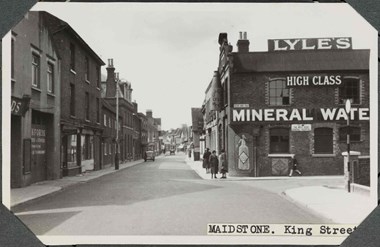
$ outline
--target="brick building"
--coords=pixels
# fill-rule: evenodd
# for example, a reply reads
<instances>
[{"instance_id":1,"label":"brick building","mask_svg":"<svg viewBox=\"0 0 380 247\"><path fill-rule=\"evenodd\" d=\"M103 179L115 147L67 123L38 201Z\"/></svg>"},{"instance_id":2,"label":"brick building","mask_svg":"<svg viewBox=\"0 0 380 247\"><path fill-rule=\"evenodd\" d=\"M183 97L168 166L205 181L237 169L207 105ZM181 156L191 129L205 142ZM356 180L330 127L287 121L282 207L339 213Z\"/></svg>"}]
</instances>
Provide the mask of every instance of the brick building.
<instances>
[{"instance_id":1,"label":"brick building","mask_svg":"<svg viewBox=\"0 0 380 247\"><path fill-rule=\"evenodd\" d=\"M142 158L144 154L146 150L147 152L148 136L148 128L147 130L148 121L146 115L140 112L138 113L138 117L140 120L140 141L141 145L140 154Z\"/></svg>"},{"instance_id":2,"label":"brick building","mask_svg":"<svg viewBox=\"0 0 380 247\"><path fill-rule=\"evenodd\" d=\"M103 118L102 124L104 128L103 133L102 131L101 148L102 156L100 169L114 165L115 159L116 147L115 149L116 139L116 112L115 108L102 98L102 120Z\"/></svg>"},{"instance_id":3,"label":"brick building","mask_svg":"<svg viewBox=\"0 0 380 247\"><path fill-rule=\"evenodd\" d=\"M54 42L54 47L56 47L61 57L61 71L60 78L61 84L60 88L61 92L61 117L60 121L61 131L61 152L63 176L78 174L86 170L92 170L101 166L101 136L103 128L101 126L101 118L100 67L105 64L99 57L69 24L45 12L43 14L47 21L48 27L51 31Z\"/></svg>"},{"instance_id":4,"label":"brick building","mask_svg":"<svg viewBox=\"0 0 380 247\"><path fill-rule=\"evenodd\" d=\"M60 131L59 127L60 113L60 95L61 91L60 84L60 66L62 54L57 49L51 38L52 34L47 25L47 20L41 12L28 12L20 23L12 29L11 54L11 125L11 188L23 187L39 181L61 178L60 163Z\"/></svg>"},{"instance_id":5,"label":"brick building","mask_svg":"<svg viewBox=\"0 0 380 247\"><path fill-rule=\"evenodd\" d=\"M268 40L268 52L249 52L249 41L243 32L237 44L238 52L232 52L232 47L228 42L227 34L221 32L219 36L220 52L218 69L214 76L218 82L209 86L210 96L206 98L205 115L206 123L206 142L218 151L222 148L227 149L230 175L240 176L283 176L289 173L291 158L295 155L304 175L342 175L344 166L342 153L347 150L347 118L350 118L351 150L360 152L359 163L366 164L369 158L369 50L353 50L351 38L324 38L281 40ZM352 101L352 107L349 116L344 109L346 99ZM209 99L223 105L214 107L208 106ZM220 83L222 90L218 89Z\"/></svg>"}]
</instances>

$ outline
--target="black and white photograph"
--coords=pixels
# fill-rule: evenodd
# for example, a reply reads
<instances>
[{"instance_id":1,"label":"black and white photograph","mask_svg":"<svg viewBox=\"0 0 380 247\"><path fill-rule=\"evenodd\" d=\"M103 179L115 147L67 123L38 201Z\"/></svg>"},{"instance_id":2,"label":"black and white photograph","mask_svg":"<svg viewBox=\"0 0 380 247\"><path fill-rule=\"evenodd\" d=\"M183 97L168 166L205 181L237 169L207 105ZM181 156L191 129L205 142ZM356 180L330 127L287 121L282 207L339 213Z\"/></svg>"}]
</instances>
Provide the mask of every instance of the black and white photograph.
<instances>
[{"instance_id":1,"label":"black and white photograph","mask_svg":"<svg viewBox=\"0 0 380 247\"><path fill-rule=\"evenodd\" d=\"M378 32L349 5L344 3L287 4L250 3L53 3L39 2L9 32L2 40L2 75L3 81L2 132L2 202L46 245L67 244L341 244L378 205L378 100Z\"/></svg>"}]
</instances>

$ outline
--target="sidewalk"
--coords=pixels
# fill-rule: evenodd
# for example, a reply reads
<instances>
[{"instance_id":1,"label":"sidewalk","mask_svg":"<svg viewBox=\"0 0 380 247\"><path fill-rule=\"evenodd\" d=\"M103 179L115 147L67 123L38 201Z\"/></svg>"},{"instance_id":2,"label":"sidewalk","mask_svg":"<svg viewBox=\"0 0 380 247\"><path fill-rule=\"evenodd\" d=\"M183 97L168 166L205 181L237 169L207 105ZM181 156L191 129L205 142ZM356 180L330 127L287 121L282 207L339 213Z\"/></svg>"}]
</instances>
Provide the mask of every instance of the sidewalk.
<instances>
[{"instance_id":1,"label":"sidewalk","mask_svg":"<svg viewBox=\"0 0 380 247\"><path fill-rule=\"evenodd\" d=\"M319 186L302 186L297 188L287 189L285 187L281 194L294 203L307 208L316 214L321 216L335 223L358 224L367 217L375 207L370 205L370 198L369 196L357 193L349 193L344 189L344 185L331 187L325 185L321 183ZM233 177L229 176L225 181L246 181L281 180L297 180L301 184L303 180L322 180L327 178L336 179L342 179L342 176L311 176L290 177L286 176L282 177ZM204 168L202 166L202 161L192 161L187 156L186 160L187 164L202 178L207 180L211 180L211 175L206 173Z\"/></svg>"},{"instance_id":2,"label":"sidewalk","mask_svg":"<svg viewBox=\"0 0 380 247\"><path fill-rule=\"evenodd\" d=\"M65 188L79 183L83 183L117 171L114 166L110 166L101 170L93 171L87 171L81 174L75 176L65 177L55 180L48 180L39 182L23 188L19 188L11 189L11 208L19 204L50 194L61 190ZM142 159L138 160L119 164L119 170L121 170L138 164L145 161ZM161 157L162 156L157 156L156 159Z\"/></svg>"}]
</instances>

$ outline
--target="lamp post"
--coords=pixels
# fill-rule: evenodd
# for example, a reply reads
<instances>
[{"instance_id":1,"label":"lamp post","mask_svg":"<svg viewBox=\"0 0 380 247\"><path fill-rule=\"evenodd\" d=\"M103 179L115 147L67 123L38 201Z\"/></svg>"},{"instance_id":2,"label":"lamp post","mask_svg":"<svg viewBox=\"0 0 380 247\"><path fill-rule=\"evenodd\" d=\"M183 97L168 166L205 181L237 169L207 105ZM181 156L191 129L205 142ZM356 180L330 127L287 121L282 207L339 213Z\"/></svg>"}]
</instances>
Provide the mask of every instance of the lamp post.
<instances>
[{"instance_id":1,"label":"lamp post","mask_svg":"<svg viewBox=\"0 0 380 247\"><path fill-rule=\"evenodd\" d=\"M119 73L116 73L116 144L115 161L115 170L118 170L119 168Z\"/></svg>"},{"instance_id":2,"label":"lamp post","mask_svg":"<svg viewBox=\"0 0 380 247\"><path fill-rule=\"evenodd\" d=\"M348 178L348 191L350 194L351 190L350 188L351 184L351 179L352 168L350 164L350 126L351 108L351 99L346 99L345 106L345 110L347 114L347 160Z\"/></svg>"}]
</instances>

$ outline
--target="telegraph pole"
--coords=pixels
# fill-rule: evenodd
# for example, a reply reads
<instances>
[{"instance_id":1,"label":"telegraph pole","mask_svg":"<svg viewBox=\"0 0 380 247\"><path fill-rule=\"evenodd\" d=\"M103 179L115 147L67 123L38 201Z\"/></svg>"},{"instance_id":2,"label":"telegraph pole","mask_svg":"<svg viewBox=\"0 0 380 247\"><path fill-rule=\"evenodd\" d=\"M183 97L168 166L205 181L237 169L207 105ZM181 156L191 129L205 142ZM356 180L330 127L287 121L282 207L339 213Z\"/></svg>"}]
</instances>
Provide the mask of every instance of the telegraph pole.
<instances>
[{"instance_id":1,"label":"telegraph pole","mask_svg":"<svg viewBox=\"0 0 380 247\"><path fill-rule=\"evenodd\" d=\"M119 168L119 73L116 73L116 144L115 161L115 170L118 170Z\"/></svg>"}]
</instances>

